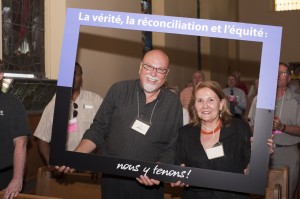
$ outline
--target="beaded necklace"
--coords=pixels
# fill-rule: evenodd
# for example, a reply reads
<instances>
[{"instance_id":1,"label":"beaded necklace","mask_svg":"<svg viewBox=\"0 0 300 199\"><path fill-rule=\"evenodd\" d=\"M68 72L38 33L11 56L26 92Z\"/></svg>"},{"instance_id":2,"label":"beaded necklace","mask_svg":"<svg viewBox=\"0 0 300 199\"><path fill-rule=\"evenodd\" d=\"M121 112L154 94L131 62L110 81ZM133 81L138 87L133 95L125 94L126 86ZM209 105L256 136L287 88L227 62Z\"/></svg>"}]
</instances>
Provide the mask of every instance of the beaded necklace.
<instances>
[{"instance_id":1,"label":"beaded necklace","mask_svg":"<svg viewBox=\"0 0 300 199\"><path fill-rule=\"evenodd\" d=\"M222 123L220 119L216 127L211 131L206 131L201 128L201 134L212 134L220 130L222 125ZM206 127L202 124L206 129L208 127Z\"/></svg>"}]
</instances>

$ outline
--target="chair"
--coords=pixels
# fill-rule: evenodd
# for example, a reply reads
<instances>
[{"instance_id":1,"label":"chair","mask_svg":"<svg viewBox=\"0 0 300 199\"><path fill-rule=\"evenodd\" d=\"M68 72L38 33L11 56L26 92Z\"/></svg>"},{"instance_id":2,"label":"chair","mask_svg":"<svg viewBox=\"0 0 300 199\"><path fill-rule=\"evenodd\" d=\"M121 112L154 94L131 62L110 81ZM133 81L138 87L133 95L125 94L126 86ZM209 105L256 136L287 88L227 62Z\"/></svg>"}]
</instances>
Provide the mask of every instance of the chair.
<instances>
[{"instance_id":1,"label":"chair","mask_svg":"<svg viewBox=\"0 0 300 199\"><path fill-rule=\"evenodd\" d=\"M275 188L276 186L280 185L281 191L281 198L284 199L288 199L289 173L288 167L286 166L282 168L270 169L269 168L268 178L267 187L271 188Z\"/></svg>"},{"instance_id":2,"label":"chair","mask_svg":"<svg viewBox=\"0 0 300 199\"><path fill-rule=\"evenodd\" d=\"M26 194L19 193L17 197L13 198L16 199L61 199L61 198L41 196L38 195ZM1 190L0 192L0 198L3 198L4 196L4 194Z\"/></svg>"},{"instance_id":3,"label":"chair","mask_svg":"<svg viewBox=\"0 0 300 199\"><path fill-rule=\"evenodd\" d=\"M274 188L267 187L266 190L266 192L265 199L281 199L281 186L278 184L276 184Z\"/></svg>"},{"instance_id":4,"label":"chair","mask_svg":"<svg viewBox=\"0 0 300 199\"><path fill-rule=\"evenodd\" d=\"M251 195L251 199L288 199L288 179L289 181L288 172L289 174L288 167L286 166L282 168L273 169L269 169L268 173L267 186L265 194L265 196L257 195L253 194Z\"/></svg>"},{"instance_id":5,"label":"chair","mask_svg":"<svg viewBox=\"0 0 300 199\"><path fill-rule=\"evenodd\" d=\"M95 182L92 178L92 174L86 173L67 173L60 177L54 177L48 167L40 167L38 170L37 180L36 187L36 194L46 196L56 197L60 197L66 199L81 199L92 198L94 199L101 198L101 187L99 181Z\"/></svg>"},{"instance_id":6,"label":"chair","mask_svg":"<svg viewBox=\"0 0 300 199\"><path fill-rule=\"evenodd\" d=\"M251 199L281 199L281 187L279 184L275 184L275 186L273 187L267 187L266 190L265 196L251 195ZM168 185L166 182L164 189L164 199L180 199L180 196L183 188L181 187L171 187L169 183Z\"/></svg>"}]
</instances>

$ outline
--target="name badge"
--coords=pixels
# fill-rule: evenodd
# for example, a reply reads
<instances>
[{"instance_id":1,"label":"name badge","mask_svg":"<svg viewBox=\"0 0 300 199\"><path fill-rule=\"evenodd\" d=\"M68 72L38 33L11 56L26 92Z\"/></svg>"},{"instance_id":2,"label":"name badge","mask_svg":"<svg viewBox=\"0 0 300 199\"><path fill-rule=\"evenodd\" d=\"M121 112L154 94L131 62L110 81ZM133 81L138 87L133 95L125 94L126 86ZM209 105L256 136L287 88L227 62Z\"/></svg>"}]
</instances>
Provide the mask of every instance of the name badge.
<instances>
[{"instance_id":1,"label":"name badge","mask_svg":"<svg viewBox=\"0 0 300 199\"><path fill-rule=\"evenodd\" d=\"M150 127L151 126L146 123L141 121L142 120L136 119L133 124L131 128L140 133L144 135L145 135Z\"/></svg>"},{"instance_id":2,"label":"name badge","mask_svg":"<svg viewBox=\"0 0 300 199\"><path fill-rule=\"evenodd\" d=\"M78 119L74 118L70 120L69 119L68 126L68 133L71 133L79 131L78 130L78 125L77 120Z\"/></svg>"},{"instance_id":3,"label":"name badge","mask_svg":"<svg viewBox=\"0 0 300 199\"><path fill-rule=\"evenodd\" d=\"M279 130L273 130L272 133L275 134L281 134L283 132Z\"/></svg>"},{"instance_id":4,"label":"name badge","mask_svg":"<svg viewBox=\"0 0 300 199\"><path fill-rule=\"evenodd\" d=\"M93 105L84 105L84 108L87 109L93 109Z\"/></svg>"},{"instance_id":5,"label":"name badge","mask_svg":"<svg viewBox=\"0 0 300 199\"><path fill-rule=\"evenodd\" d=\"M205 150L205 151L207 155L208 159L213 159L221 157L225 156L224 155L223 145L220 142L219 145Z\"/></svg>"}]
</instances>

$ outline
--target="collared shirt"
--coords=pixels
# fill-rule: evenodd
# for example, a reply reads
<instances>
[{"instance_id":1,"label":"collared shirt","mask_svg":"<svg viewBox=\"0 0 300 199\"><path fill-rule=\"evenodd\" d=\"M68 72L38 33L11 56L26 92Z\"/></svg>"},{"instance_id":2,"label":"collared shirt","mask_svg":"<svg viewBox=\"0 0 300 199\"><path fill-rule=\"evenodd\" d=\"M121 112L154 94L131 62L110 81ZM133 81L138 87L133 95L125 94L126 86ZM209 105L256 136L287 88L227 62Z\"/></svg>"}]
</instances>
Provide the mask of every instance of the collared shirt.
<instances>
[{"instance_id":1,"label":"collared shirt","mask_svg":"<svg viewBox=\"0 0 300 199\"><path fill-rule=\"evenodd\" d=\"M227 96L231 95L230 94L230 90L233 89L233 91L235 98L237 102L237 104L234 108L236 114L238 114L242 115L244 110L245 110L246 106L246 97L244 91L238 88L234 87L235 88L228 88L230 87L223 89L224 94Z\"/></svg>"},{"instance_id":2,"label":"collared shirt","mask_svg":"<svg viewBox=\"0 0 300 199\"><path fill-rule=\"evenodd\" d=\"M183 107L183 108L188 109L188 106L190 102L193 90L193 86L188 86L190 87L187 87L180 92L180 97L181 103Z\"/></svg>"},{"instance_id":3,"label":"collared shirt","mask_svg":"<svg viewBox=\"0 0 300 199\"><path fill-rule=\"evenodd\" d=\"M93 120L95 115L99 108L103 100L99 95L92 92L81 89L80 93L75 102L79 106L75 109L78 113L76 118L77 124L77 128L73 131L68 132L67 143L67 151L73 151L77 146L81 140L82 137L85 132L90 126ZM34 136L44 141L49 143L51 140L53 119L55 103L55 95L50 102L49 102L44 111L40 121L35 131ZM71 101L70 108L70 120L73 116L74 108L73 103Z\"/></svg>"},{"instance_id":4,"label":"collared shirt","mask_svg":"<svg viewBox=\"0 0 300 199\"><path fill-rule=\"evenodd\" d=\"M0 170L9 167L13 165L14 149L15 148L14 144L13 139L20 136L30 136L31 133L26 112L21 102L15 97L9 94L3 93L0 90L0 155L1 159L0 164Z\"/></svg>"},{"instance_id":5,"label":"collared shirt","mask_svg":"<svg viewBox=\"0 0 300 199\"><path fill-rule=\"evenodd\" d=\"M99 110L96 115L93 123L83 136L83 139L89 139L98 146L102 147L101 154L123 158L154 162L173 163L175 156L175 147L178 129L183 123L183 116L182 107L178 95L165 88L161 88L160 92L155 100L146 104L146 95L140 85L140 80L130 80L116 83L109 90ZM151 123L150 127L145 135L136 131L131 128L138 115L144 122Z\"/></svg>"},{"instance_id":6,"label":"collared shirt","mask_svg":"<svg viewBox=\"0 0 300 199\"><path fill-rule=\"evenodd\" d=\"M300 125L300 110L299 112L300 107L297 100L297 95L294 93L289 89L287 89L284 95L276 100L275 113L279 118L282 123L286 125ZM292 145L296 144L300 141L300 137L298 136L293 135L289 134L283 132L283 133L279 134L275 134L273 139L275 144L284 145ZM254 106L253 111L250 117L250 125L254 125L255 114L256 110L255 108L256 106L256 102L251 106Z\"/></svg>"},{"instance_id":7,"label":"collared shirt","mask_svg":"<svg viewBox=\"0 0 300 199\"><path fill-rule=\"evenodd\" d=\"M189 123L190 123L190 116L188 110L185 108L183 108L183 125L185 125Z\"/></svg>"},{"instance_id":8,"label":"collared shirt","mask_svg":"<svg viewBox=\"0 0 300 199\"><path fill-rule=\"evenodd\" d=\"M250 126L253 126L254 124L254 119L256 108L257 100L257 96L255 96L252 101L248 114L248 122Z\"/></svg>"},{"instance_id":9,"label":"collared shirt","mask_svg":"<svg viewBox=\"0 0 300 199\"><path fill-rule=\"evenodd\" d=\"M275 113L279 118L282 123L286 125L300 125L300 110L299 112L300 107L298 103L296 95L289 89L287 89L284 95L276 100ZM286 133L282 133L280 134L276 134L273 139L275 144L286 145L291 145L296 144L300 141L300 137L298 136L291 135Z\"/></svg>"}]
</instances>

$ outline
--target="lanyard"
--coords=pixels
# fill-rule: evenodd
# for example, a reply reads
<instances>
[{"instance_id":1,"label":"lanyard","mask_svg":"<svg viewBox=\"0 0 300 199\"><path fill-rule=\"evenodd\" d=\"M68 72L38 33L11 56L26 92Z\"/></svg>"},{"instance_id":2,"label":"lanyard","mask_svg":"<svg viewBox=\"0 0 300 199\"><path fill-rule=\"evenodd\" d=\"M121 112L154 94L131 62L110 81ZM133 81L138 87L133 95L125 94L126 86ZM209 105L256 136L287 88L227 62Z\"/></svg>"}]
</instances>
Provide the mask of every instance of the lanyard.
<instances>
[{"instance_id":1,"label":"lanyard","mask_svg":"<svg viewBox=\"0 0 300 199\"><path fill-rule=\"evenodd\" d=\"M149 123L152 124L152 118L153 114L158 102L158 99L155 104L151 113L150 119ZM140 117L139 110L139 92L137 92L137 96L138 108L138 119Z\"/></svg>"},{"instance_id":2,"label":"lanyard","mask_svg":"<svg viewBox=\"0 0 300 199\"><path fill-rule=\"evenodd\" d=\"M279 111L279 115L278 116L280 120L281 118L281 116L283 104L285 97L285 91L284 94L282 98L282 100Z\"/></svg>"}]
</instances>

